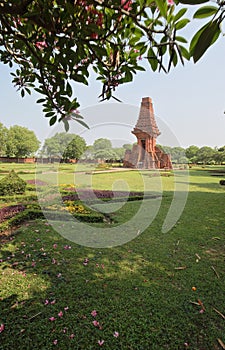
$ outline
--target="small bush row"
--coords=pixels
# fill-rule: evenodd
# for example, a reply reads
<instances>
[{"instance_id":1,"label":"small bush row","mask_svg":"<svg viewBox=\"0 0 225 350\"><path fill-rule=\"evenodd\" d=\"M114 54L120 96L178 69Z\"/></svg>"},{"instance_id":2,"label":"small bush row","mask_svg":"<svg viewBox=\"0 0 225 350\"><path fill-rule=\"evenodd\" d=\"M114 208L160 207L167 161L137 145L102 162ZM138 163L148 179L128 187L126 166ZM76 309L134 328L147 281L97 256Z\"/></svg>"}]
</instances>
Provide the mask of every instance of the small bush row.
<instances>
[{"instance_id":1,"label":"small bush row","mask_svg":"<svg viewBox=\"0 0 225 350\"><path fill-rule=\"evenodd\" d=\"M45 212L39 209L25 209L18 214L11 218L1 223L0 224L0 232L3 232L12 228L18 225L22 224L26 221L32 220L40 218L45 218ZM79 221L93 223L100 223L104 221L104 217L101 213L95 212L94 212L86 214L76 213L71 216L71 220L73 217L79 220ZM61 221L65 220L68 221L68 216L69 215L65 216L65 212L46 210L46 215L48 219L53 220Z\"/></svg>"}]
</instances>

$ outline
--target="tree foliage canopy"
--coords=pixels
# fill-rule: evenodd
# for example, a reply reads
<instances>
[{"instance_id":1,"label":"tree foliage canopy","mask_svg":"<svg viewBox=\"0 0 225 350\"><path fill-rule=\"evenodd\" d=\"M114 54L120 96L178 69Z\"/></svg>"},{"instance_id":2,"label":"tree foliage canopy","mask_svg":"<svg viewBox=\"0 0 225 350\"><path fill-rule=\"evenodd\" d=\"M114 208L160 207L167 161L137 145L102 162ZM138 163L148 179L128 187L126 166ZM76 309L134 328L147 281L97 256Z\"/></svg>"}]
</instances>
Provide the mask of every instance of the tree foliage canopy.
<instances>
[{"instance_id":1,"label":"tree foliage canopy","mask_svg":"<svg viewBox=\"0 0 225 350\"><path fill-rule=\"evenodd\" d=\"M86 149L86 142L81 136L69 133L63 132L61 133L56 133L53 137L46 139L43 148L43 150L46 156L51 157L59 157L65 159L79 159Z\"/></svg>"},{"instance_id":2,"label":"tree foliage canopy","mask_svg":"<svg viewBox=\"0 0 225 350\"><path fill-rule=\"evenodd\" d=\"M24 157L34 155L34 154L38 149L40 145L40 143L36 136L34 132L30 130L25 127L17 126L19 125L13 125L15 126L11 126L7 132L6 148L5 152L8 157Z\"/></svg>"},{"instance_id":3,"label":"tree foliage canopy","mask_svg":"<svg viewBox=\"0 0 225 350\"><path fill-rule=\"evenodd\" d=\"M82 117L77 112L79 103L74 92L72 81L87 85L91 66L97 75L97 79L101 81L102 85L101 100L110 99L117 86L132 81L134 73L145 70L141 64L141 59L145 57L153 71L160 70L167 72L180 61L183 65L185 59L193 58L195 62L199 60L209 46L215 42L221 32L220 25L224 18L224 1L217 0L216 4L199 7L195 13L194 18L209 18L209 22L205 24L194 36L189 47L186 39L180 34L180 30L184 28L190 21L186 16L187 9L185 5L196 5L210 2L206 0L80 0L2 0L0 7L0 60L11 67L15 66L12 72L13 84L20 90L22 98L26 93L30 94L33 89L42 95L37 102L43 104L43 110L51 125L61 119L65 124L66 131L69 127L68 120L72 118L85 125Z\"/></svg>"}]
</instances>

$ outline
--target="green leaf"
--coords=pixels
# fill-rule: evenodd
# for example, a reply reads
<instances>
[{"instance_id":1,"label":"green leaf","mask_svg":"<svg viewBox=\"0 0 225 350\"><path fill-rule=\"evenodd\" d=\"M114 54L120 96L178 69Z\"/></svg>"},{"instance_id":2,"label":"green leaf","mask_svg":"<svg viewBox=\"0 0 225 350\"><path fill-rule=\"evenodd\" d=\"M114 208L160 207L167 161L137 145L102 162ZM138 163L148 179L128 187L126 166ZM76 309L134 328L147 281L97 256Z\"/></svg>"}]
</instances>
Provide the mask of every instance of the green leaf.
<instances>
[{"instance_id":1,"label":"green leaf","mask_svg":"<svg viewBox=\"0 0 225 350\"><path fill-rule=\"evenodd\" d=\"M44 99L39 99L35 102L38 103L42 103L46 100Z\"/></svg>"},{"instance_id":2,"label":"green leaf","mask_svg":"<svg viewBox=\"0 0 225 350\"><path fill-rule=\"evenodd\" d=\"M77 82L82 83L86 85L88 85L88 83L86 79L83 75L77 74L75 76L74 74L72 78Z\"/></svg>"},{"instance_id":3,"label":"green leaf","mask_svg":"<svg viewBox=\"0 0 225 350\"><path fill-rule=\"evenodd\" d=\"M167 17L167 12L168 6L166 1L164 0L157 0L155 1L158 8L162 16L165 18Z\"/></svg>"},{"instance_id":4,"label":"green leaf","mask_svg":"<svg viewBox=\"0 0 225 350\"><path fill-rule=\"evenodd\" d=\"M79 123L86 128L89 129L89 127L84 121L79 119L75 119L75 121Z\"/></svg>"},{"instance_id":5,"label":"green leaf","mask_svg":"<svg viewBox=\"0 0 225 350\"><path fill-rule=\"evenodd\" d=\"M196 11L193 17L194 18L205 18L213 15L217 13L218 9L217 7L211 6L205 6L201 8Z\"/></svg>"},{"instance_id":6,"label":"green leaf","mask_svg":"<svg viewBox=\"0 0 225 350\"><path fill-rule=\"evenodd\" d=\"M195 34L191 40L190 46L189 50L192 57L194 49L197 44L199 38L204 29L208 26L208 23L206 24L197 32Z\"/></svg>"},{"instance_id":7,"label":"green leaf","mask_svg":"<svg viewBox=\"0 0 225 350\"><path fill-rule=\"evenodd\" d=\"M185 59L190 60L190 54L188 50L184 47L181 45L179 45L179 48L182 55Z\"/></svg>"},{"instance_id":8,"label":"green leaf","mask_svg":"<svg viewBox=\"0 0 225 350\"><path fill-rule=\"evenodd\" d=\"M193 59L195 63L201 58L206 51L218 38L221 32L220 31L220 27L218 22L214 21L209 23L200 34L196 43L193 50Z\"/></svg>"},{"instance_id":9,"label":"green leaf","mask_svg":"<svg viewBox=\"0 0 225 350\"><path fill-rule=\"evenodd\" d=\"M57 116L55 116L51 118L49 122L50 127L51 126L54 125L57 120Z\"/></svg>"},{"instance_id":10,"label":"green leaf","mask_svg":"<svg viewBox=\"0 0 225 350\"><path fill-rule=\"evenodd\" d=\"M21 91L21 96L24 97L25 96L25 92L23 88Z\"/></svg>"},{"instance_id":11,"label":"green leaf","mask_svg":"<svg viewBox=\"0 0 225 350\"><path fill-rule=\"evenodd\" d=\"M179 42L187 43L188 41L184 38L180 36L176 36L176 41L181 41Z\"/></svg>"},{"instance_id":12,"label":"green leaf","mask_svg":"<svg viewBox=\"0 0 225 350\"><path fill-rule=\"evenodd\" d=\"M183 19L179 21L175 24L176 31L177 30L179 30L185 27L190 21L189 19Z\"/></svg>"},{"instance_id":13,"label":"green leaf","mask_svg":"<svg viewBox=\"0 0 225 350\"><path fill-rule=\"evenodd\" d=\"M70 98L72 95L72 90L71 86L67 81L66 90L67 94Z\"/></svg>"},{"instance_id":14,"label":"green leaf","mask_svg":"<svg viewBox=\"0 0 225 350\"><path fill-rule=\"evenodd\" d=\"M147 57L153 71L156 71L158 66L158 61L154 52L152 48L150 47L148 51L148 57Z\"/></svg>"},{"instance_id":15,"label":"green leaf","mask_svg":"<svg viewBox=\"0 0 225 350\"><path fill-rule=\"evenodd\" d=\"M55 112L49 112L45 114L45 117L48 117L46 118L51 117L55 115Z\"/></svg>"},{"instance_id":16,"label":"green leaf","mask_svg":"<svg viewBox=\"0 0 225 350\"><path fill-rule=\"evenodd\" d=\"M26 92L30 95L31 95L31 93L30 89L26 88L25 87Z\"/></svg>"},{"instance_id":17,"label":"green leaf","mask_svg":"<svg viewBox=\"0 0 225 350\"><path fill-rule=\"evenodd\" d=\"M186 13L187 9L188 8L182 8L182 9L178 11L178 12L174 17L173 22L176 22L177 21Z\"/></svg>"},{"instance_id":18,"label":"green leaf","mask_svg":"<svg viewBox=\"0 0 225 350\"><path fill-rule=\"evenodd\" d=\"M65 119L63 119L64 127L66 132L68 132L69 128L69 122Z\"/></svg>"},{"instance_id":19,"label":"green leaf","mask_svg":"<svg viewBox=\"0 0 225 350\"><path fill-rule=\"evenodd\" d=\"M136 65L135 70L143 71L147 71L146 70L144 67L140 66L137 66Z\"/></svg>"},{"instance_id":20,"label":"green leaf","mask_svg":"<svg viewBox=\"0 0 225 350\"><path fill-rule=\"evenodd\" d=\"M126 70L124 80L123 78L123 82L129 82L133 80L133 76L131 72L128 70Z\"/></svg>"}]
</instances>

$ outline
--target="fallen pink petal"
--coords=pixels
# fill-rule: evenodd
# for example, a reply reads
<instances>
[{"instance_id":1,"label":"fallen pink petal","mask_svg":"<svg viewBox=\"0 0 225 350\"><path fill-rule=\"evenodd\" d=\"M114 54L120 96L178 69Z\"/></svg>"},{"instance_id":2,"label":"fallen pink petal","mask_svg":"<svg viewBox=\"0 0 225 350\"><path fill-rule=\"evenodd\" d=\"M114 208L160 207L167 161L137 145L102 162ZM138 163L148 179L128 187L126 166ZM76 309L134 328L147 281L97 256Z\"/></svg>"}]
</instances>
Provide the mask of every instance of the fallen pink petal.
<instances>
[{"instance_id":1,"label":"fallen pink petal","mask_svg":"<svg viewBox=\"0 0 225 350\"><path fill-rule=\"evenodd\" d=\"M117 337L115 338L119 337L119 332L115 331L113 335L115 336L113 337Z\"/></svg>"},{"instance_id":2,"label":"fallen pink petal","mask_svg":"<svg viewBox=\"0 0 225 350\"><path fill-rule=\"evenodd\" d=\"M56 320L56 318L55 317L51 317L48 319L52 322Z\"/></svg>"},{"instance_id":3,"label":"fallen pink petal","mask_svg":"<svg viewBox=\"0 0 225 350\"><path fill-rule=\"evenodd\" d=\"M102 346L104 344L104 340L98 340L99 347L100 346Z\"/></svg>"},{"instance_id":4,"label":"fallen pink petal","mask_svg":"<svg viewBox=\"0 0 225 350\"><path fill-rule=\"evenodd\" d=\"M3 332L5 328L4 324L1 324L0 327L0 333L2 333Z\"/></svg>"},{"instance_id":5,"label":"fallen pink petal","mask_svg":"<svg viewBox=\"0 0 225 350\"><path fill-rule=\"evenodd\" d=\"M92 316L95 317L97 316L97 311L95 310L94 309L91 313Z\"/></svg>"},{"instance_id":6,"label":"fallen pink petal","mask_svg":"<svg viewBox=\"0 0 225 350\"><path fill-rule=\"evenodd\" d=\"M63 312L61 310L58 314L59 317L63 317Z\"/></svg>"}]
</instances>

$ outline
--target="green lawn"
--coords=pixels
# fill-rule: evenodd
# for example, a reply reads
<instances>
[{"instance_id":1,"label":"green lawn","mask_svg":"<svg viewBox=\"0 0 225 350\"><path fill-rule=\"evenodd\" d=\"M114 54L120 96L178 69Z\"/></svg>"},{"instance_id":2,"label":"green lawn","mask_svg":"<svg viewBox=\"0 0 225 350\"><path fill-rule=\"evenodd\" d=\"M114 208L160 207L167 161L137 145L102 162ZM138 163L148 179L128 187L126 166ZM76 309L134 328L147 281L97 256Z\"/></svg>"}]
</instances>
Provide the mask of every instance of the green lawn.
<instances>
[{"instance_id":1,"label":"green lawn","mask_svg":"<svg viewBox=\"0 0 225 350\"><path fill-rule=\"evenodd\" d=\"M207 168L195 168L190 171L190 184L188 196L184 211L175 226L168 233L162 233L162 226L173 198L174 182L181 184L177 191L182 191L187 180L182 170L176 177L172 176L150 177L148 171L141 174L136 172L100 174L92 176L92 186L97 189L112 189L113 184L124 189L121 177L128 182L130 190L143 190L145 181L148 192L164 194L156 217L150 226L142 233L128 243L110 248L90 248L72 242L65 239L43 220L37 220L26 223L8 240L3 240L1 250L0 287L0 325L4 323L4 329L0 334L0 350L22 349L56 349L65 350L70 349L89 350L93 349L128 350L160 350L164 349L219 350L225 346L225 310L224 305L225 277L225 226L224 222L225 206L225 188L219 185L220 177L211 176ZM118 227L131 219L139 209L142 201L130 201L113 213L113 223L95 224L95 228ZM59 173L60 183L69 184L74 183L74 165L62 165ZM78 175L79 185L89 187L89 174L75 175L75 182ZM154 203L160 199L146 199L150 212ZM34 179L34 173L20 174L25 179ZM52 170L46 166L48 181ZM46 174L41 173L37 177L43 181ZM35 169L23 166L20 171ZM85 235L85 228L79 233ZM121 231L121 236L127 232Z\"/></svg>"}]
</instances>

